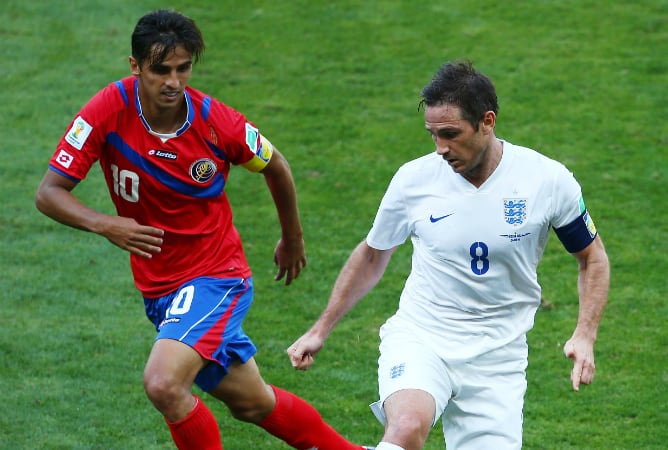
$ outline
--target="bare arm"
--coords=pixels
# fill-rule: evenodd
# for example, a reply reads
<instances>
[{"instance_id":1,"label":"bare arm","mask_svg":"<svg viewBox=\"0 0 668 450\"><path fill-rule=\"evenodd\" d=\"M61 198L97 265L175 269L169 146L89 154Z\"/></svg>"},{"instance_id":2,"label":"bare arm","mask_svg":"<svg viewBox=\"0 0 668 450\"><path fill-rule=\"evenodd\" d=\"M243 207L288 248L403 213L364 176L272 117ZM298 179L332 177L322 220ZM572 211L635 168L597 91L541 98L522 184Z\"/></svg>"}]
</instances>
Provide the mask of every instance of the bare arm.
<instances>
[{"instance_id":1,"label":"bare arm","mask_svg":"<svg viewBox=\"0 0 668 450\"><path fill-rule=\"evenodd\" d=\"M65 225L82 230L100 234L119 247L139 256L149 258L154 254L160 252L160 247L162 243L163 230L153 227L140 225L134 219L123 217L106 215L88 207L78 200L71 192L76 185L73 181L51 170L47 170L38 188L36 196L36 205L39 211L51 218Z\"/></svg>"},{"instance_id":2,"label":"bare arm","mask_svg":"<svg viewBox=\"0 0 668 450\"><path fill-rule=\"evenodd\" d=\"M288 162L280 152L274 148L273 154L268 164L261 172L265 177L266 182L276 207L282 232L281 236L274 253L274 262L279 267L275 280L281 280L285 275L285 284L288 285L299 276L300 272L306 265L305 249L299 215L295 184Z\"/></svg>"},{"instance_id":3,"label":"bare arm","mask_svg":"<svg viewBox=\"0 0 668 450\"><path fill-rule=\"evenodd\" d=\"M293 365L296 369L305 370L313 363L313 356L321 350L327 337L335 326L347 312L355 306L380 280L396 247L388 250L378 250L370 247L364 240L353 251L341 270L332 290L328 304L319 318L310 329L290 346L287 351Z\"/></svg>"},{"instance_id":4,"label":"bare arm","mask_svg":"<svg viewBox=\"0 0 668 450\"><path fill-rule=\"evenodd\" d=\"M564 346L564 354L574 362L571 378L573 390L578 391L580 383L589 384L593 381L595 369L594 354L594 344L596 340L598 328L607 300L610 275L609 261L601 239L597 236L591 244L575 255L579 263L578 285L579 305L579 313L576 327L571 337Z\"/></svg>"}]
</instances>

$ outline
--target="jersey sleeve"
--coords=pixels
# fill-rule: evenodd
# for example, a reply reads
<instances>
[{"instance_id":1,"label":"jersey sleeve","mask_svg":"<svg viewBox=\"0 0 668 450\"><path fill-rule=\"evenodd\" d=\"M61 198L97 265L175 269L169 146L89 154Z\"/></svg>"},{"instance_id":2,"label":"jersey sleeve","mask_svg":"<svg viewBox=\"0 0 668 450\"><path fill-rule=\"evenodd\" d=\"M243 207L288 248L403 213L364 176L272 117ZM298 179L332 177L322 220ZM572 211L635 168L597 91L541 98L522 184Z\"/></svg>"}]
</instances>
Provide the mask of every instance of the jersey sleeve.
<instances>
[{"instance_id":1,"label":"jersey sleeve","mask_svg":"<svg viewBox=\"0 0 668 450\"><path fill-rule=\"evenodd\" d=\"M566 250L572 253L578 252L588 246L595 239L597 232L594 223L587 210L580 186L573 174L564 167L557 178L555 186L555 210L552 225L557 236Z\"/></svg>"},{"instance_id":2,"label":"jersey sleeve","mask_svg":"<svg viewBox=\"0 0 668 450\"><path fill-rule=\"evenodd\" d=\"M259 172L267 165L271 158L274 150L274 148L270 141L265 137L259 133L259 138L255 144L255 148L250 149L255 153L249 160L242 164L246 169L252 172Z\"/></svg>"},{"instance_id":3,"label":"jersey sleeve","mask_svg":"<svg viewBox=\"0 0 668 450\"><path fill-rule=\"evenodd\" d=\"M112 84L103 89L90 99L78 113L70 124L67 130L58 143L56 150L49 163L50 169L72 180L78 182L85 178L93 164L99 159L104 146L108 118L118 109L124 101L118 87Z\"/></svg>"},{"instance_id":4,"label":"jersey sleeve","mask_svg":"<svg viewBox=\"0 0 668 450\"><path fill-rule=\"evenodd\" d=\"M401 168L392 179L382 199L376 215L371 229L366 238L367 244L371 247L380 250L386 250L404 243L410 234L411 230L410 222L408 218L408 213L402 193L401 184Z\"/></svg>"},{"instance_id":5,"label":"jersey sleeve","mask_svg":"<svg viewBox=\"0 0 668 450\"><path fill-rule=\"evenodd\" d=\"M213 101L212 106L210 120L218 135L224 139L225 154L231 164L241 165L251 172L259 172L267 165L271 158L274 148L270 141L260 133L259 129L241 113L219 101Z\"/></svg>"}]
</instances>

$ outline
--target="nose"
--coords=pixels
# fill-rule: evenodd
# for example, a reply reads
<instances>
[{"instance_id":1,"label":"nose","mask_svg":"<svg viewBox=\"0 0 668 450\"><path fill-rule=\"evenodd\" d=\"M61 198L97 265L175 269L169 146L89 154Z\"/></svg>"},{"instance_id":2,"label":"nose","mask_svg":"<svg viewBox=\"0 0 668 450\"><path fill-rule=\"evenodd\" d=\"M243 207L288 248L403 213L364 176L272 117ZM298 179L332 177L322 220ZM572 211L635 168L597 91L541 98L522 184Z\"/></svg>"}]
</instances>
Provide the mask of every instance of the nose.
<instances>
[{"instance_id":1,"label":"nose","mask_svg":"<svg viewBox=\"0 0 668 450\"><path fill-rule=\"evenodd\" d=\"M447 154L450 150L449 146L449 142L445 139L439 137L435 137L434 141L436 145L436 151L439 155L443 155Z\"/></svg>"},{"instance_id":2,"label":"nose","mask_svg":"<svg viewBox=\"0 0 668 450\"><path fill-rule=\"evenodd\" d=\"M176 70L174 70L168 75L166 81L165 81L168 86L174 88L178 88L180 84L180 81Z\"/></svg>"}]
</instances>

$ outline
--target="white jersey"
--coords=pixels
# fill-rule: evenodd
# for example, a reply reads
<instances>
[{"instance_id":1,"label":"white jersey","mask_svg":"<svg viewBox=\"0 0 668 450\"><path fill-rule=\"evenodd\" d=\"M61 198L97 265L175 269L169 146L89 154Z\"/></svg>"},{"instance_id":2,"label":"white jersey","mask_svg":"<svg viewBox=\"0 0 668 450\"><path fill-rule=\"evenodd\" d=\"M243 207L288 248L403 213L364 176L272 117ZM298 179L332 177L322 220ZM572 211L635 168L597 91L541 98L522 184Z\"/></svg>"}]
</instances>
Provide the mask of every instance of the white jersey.
<instances>
[{"instance_id":1,"label":"white jersey","mask_svg":"<svg viewBox=\"0 0 668 450\"><path fill-rule=\"evenodd\" d=\"M412 269L401 295L399 309L391 320L402 322L419 334L446 360L468 360L522 337L533 325L535 312L540 304L541 290L537 280L537 267L546 245L550 227L559 228L571 223L584 213L580 185L562 164L530 149L503 142L503 156L498 166L487 181L478 188L453 171L446 161L435 152L407 163L396 172L384 196L366 241L374 249L388 249L404 243L409 236L413 244Z\"/></svg>"}]
</instances>

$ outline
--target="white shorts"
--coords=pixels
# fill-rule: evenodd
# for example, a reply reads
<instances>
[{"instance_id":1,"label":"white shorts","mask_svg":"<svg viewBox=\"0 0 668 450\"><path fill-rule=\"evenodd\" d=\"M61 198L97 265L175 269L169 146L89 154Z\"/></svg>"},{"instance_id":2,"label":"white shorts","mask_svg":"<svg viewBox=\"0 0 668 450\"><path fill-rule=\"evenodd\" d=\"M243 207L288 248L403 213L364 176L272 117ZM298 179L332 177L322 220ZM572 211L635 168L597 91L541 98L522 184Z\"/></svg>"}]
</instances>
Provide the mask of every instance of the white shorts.
<instances>
[{"instance_id":1,"label":"white shorts","mask_svg":"<svg viewBox=\"0 0 668 450\"><path fill-rule=\"evenodd\" d=\"M427 392L435 399L434 425L442 415L444 436L448 448L459 449L520 449L522 442L523 403L526 390L527 345L524 337L502 348L482 355L471 361L445 361L432 349L439 344L433 339L427 342L415 332L395 321L384 325L381 333L380 356L378 362L379 401L369 406L381 423L386 424L382 404L392 393L406 389L418 389Z\"/></svg>"}]
</instances>

